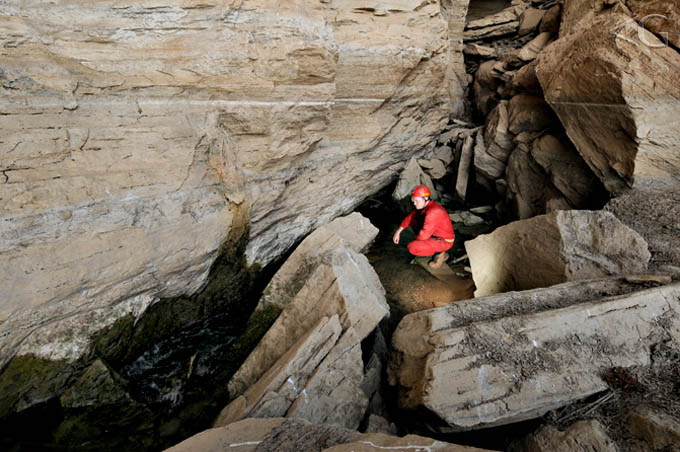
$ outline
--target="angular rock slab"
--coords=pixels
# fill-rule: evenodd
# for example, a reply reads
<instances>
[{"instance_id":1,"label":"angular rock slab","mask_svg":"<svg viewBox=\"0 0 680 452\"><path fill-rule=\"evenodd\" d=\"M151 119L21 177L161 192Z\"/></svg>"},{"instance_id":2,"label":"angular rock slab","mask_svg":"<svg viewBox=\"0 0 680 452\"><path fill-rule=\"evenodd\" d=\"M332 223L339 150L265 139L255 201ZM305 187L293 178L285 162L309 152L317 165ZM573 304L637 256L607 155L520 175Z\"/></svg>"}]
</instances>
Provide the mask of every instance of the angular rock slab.
<instances>
[{"instance_id":1,"label":"angular rock slab","mask_svg":"<svg viewBox=\"0 0 680 452\"><path fill-rule=\"evenodd\" d=\"M410 196L414 188L418 185L423 184L430 188L433 198L437 199L438 195L434 189L432 179L423 170L416 159L412 158L401 173L398 181L392 196L393 199L398 202L403 202L407 199L410 205Z\"/></svg>"},{"instance_id":2,"label":"angular rock slab","mask_svg":"<svg viewBox=\"0 0 680 452\"><path fill-rule=\"evenodd\" d=\"M524 220L517 221L501 227L490 234L482 235L465 243L476 288L475 297L515 290L522 290L549 286L568 281L604 276L644 272L650 257L650 253L642 236L623 224L612 213L600 211L588 211L562 210Z\"/></svg>"},{"instance_id":3,"label":"angular rock slab","mask_svg":"<svg viewBox=\"0 0 680 452\"><path fill-rule=\"evenodd\" d=\"M345 246L358 253L362 253L366 251L377 235L379 231L369 220L359 213L355 212L349 215L337 218L328 224L317 229L305 238L279 269L266 287L256 308L256 312L270 306L284 309L306 281L310 274L322 261L325 253L341 246Z\"/></svg>"},{"instance_id":4,"label":"angular rock slab","mask_svg":"<svg viewBox=\"0 0 680 452\"><path fill-rule=\"evenodd\" d=\"M224 426L204 431L166 450L168 452L289 452L297 451L330 452L376 452L388 450L394 451L475 452L484 450L466 446L460 446L416 435L401 437L379 433L360 433L356 431L325 424L311 424L303 421L280 418L262 419L250 418Z\"/></svg>"},{"instance_id":5,"label":"angular rock slab","mask_svg":"<svg viewBox=\"0 0 680 452\"><path fill-rule=\"evenodd\" d=\"M368 401L359 388L363 375L360 343L389 312L383 289L377 275L365 257L342 245L326 254L253 351L229 382L230 396L241 396L226 408L222 418L231 421L245 417L265 417L298 415L312 421L332 422L347 426L358 425ZM353 412L343 415L343 408Z\"/></svg>"},{"instance_id":6,"label":"angular rock slab","mask_svg":"<svg viewBox=\"0 0 680 452\"><path fill-rule=\"evenodd\" d=\"M610 12L590 18L582 32L566 35L545 49L538 57L536 71L547 101L555 111L578 151L610 193L617 194L635 184L655 184L677 185L680 181L680 99L680 93L677 88L680 84L680 54L643 28L637 26L631 18L623 14Z\"/></svg>"},{"instance_id":7,"label":"angular rock slab","mask_svg":"<svg viewBox=\"0 0 680 452\"><path fill-rule=\"evenodd\" d=\"M613 367L627 367L649 364L652 347L661 340L680 345L680 283L601 299L596 292L587 292L571 306L537 311L534 301L546 293L547 305L559 305L562 298L569 298L567 288L580 284L571 283L551 288L482 298L408 315L401 322L393 336L394 355L390 365L390 381L399 387L401 405L406 408L427 408L448 424L442 430L459 431L497 426L538 417L551 410L606 389L607 385L599 376L603 370Z\"/></svg>"}]
</instances>

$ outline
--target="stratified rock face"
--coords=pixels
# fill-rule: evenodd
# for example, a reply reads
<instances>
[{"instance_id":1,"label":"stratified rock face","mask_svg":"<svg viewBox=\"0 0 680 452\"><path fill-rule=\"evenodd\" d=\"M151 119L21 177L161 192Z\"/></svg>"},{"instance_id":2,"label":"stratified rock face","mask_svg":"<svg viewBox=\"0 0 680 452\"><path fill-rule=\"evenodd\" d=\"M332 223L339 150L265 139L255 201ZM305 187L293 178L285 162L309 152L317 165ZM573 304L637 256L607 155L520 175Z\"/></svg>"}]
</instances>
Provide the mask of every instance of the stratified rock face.
<instances>
[{"instance_id":1,"label":"stratified rock face","mask_svg":"<svg viewBox=\"0 0 680 452\"><path fill-rule=\"evenodd\" d=\"M476 287L475 296L483 296L513 290L523 290L540 287L545 287L568 281L604 276L644 272L650 257L646 241L636 232L623 224L612 213L600 211L577 211L565 210L511 223L497 229L493 233L479 236L465 243Z\"/></svg>"},{"instance_id":2,"label":"stratified rock face","mask_svg":"<svg viewBox=\"0 0 680 452\"><path fill-rule=\"evenodd\" d=\"M453 110L450 94L462 91L457 73L464 74L462 56L456 66L449 41L463 38L447 28L467 2L447 2L446 18L436 3L382 2L380 9L361 1L228 2L177 0L139 4L121 1L48 3L29 0L1 7L0 104L0 275L0 364L18 351L50 359L76 359L86 351L91 334L129 313L137 317L159 298L193 293L202 287L220 246L237 230L250 225L247 261L265 264L291 247L301 236L347 211L390 181L411 157L437 136Z\"/></svg>"},{"instance_id":3,"label":"stratified rock face","mask_svg":"<svg viewBox=\"0 0 680 452\"><path fill-rule=\"evenodd\" d=\"M581 2L566 3L560 39L545 49L538 58L536 71L547 101L558 115L570 138L581 155L609 191L617 194L629 186L654 184L677 185L680 181L680 124L677 120L680 115L680 72L675 69L680 66L680 54L643 28L638 26L631 17L611 10L598 15Z\"/></svg>"},{"instance_id":4,"label":"stratified rock face","mask_svg":"<svg viewBox=\"0 0 680 452\"><path fill-rule=\"evenodd\" d=\"M605 298L594 282L578 282L524 292L517 292L464 301L404 317L393 336L394 356L390 363L390 382L398 387L400 404L407 408L427 408L448 424L444 430L464 430L496 426L538 417L551 410L608 388L600 376L607 368L648 365L655 345L665 341L675 347L680 343L680 285L676 284Z\"/></svg>"}]
</instances>

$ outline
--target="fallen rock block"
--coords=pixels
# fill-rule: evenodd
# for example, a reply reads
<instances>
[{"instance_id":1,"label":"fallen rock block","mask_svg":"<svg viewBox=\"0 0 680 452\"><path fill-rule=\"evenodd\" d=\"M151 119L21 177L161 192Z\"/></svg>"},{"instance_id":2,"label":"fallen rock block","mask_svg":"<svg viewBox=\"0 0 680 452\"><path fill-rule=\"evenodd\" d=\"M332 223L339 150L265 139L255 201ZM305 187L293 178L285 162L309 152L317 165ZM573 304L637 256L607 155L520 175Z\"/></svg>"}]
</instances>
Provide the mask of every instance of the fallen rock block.
<instances>
[{"instance_id":1,"label":"fallen rock block","mask_svg":"<svg viewBox=\"0 0 680 452\"><path fill-rule=\"evenodd\" d=\"M170 452L276 452L294 451L317 452L377 452L387 450L399 451L416 450L438 452L483 452L483 449L457 445L416 435L400 437L379 433L367 433L363 434L353 430L325 424L311 424L304 421L280 418L262 419L251 418L217 428L204 431L165 451Z\"/></svg>"},{"instance_id":2,"label":"fallen rock block","mask_svg":"<svg viewBox=\"0 0 680 452\"><path fill-rule=\"evenodd\" d=\"M519 22L518 34L521 36L531 33L537 29L546 11L542 9L528 8L521 14Z\"/></svg>"},{"instance_id":3,"label":"fallen rock block","mask_svg":"<svg viewBox=\"0 0 680 452\"><path fill-rule=\"evenodd\" d=\"M596 420L583 420L575 423L563 432L552 426L547 426L510 445L509 452L590 452L594 451L603 452L618 452L618 449L601 424Z\"/></svg>"},{"instance_id":4,"label":"fallen rock block","mask_svg":"<svg viewBox=\"0 0 680 452\"><path fill-rule=\"evenodd\" d=\"M283 310L299 291L308 278L310 274L323 260L325 253L341 246L345 246L358 253L362 253L366 251L380 231L368 220L359 213L355 212L349 215L337 218L331 222L315 230L301 242L276 273L267 286L255 310L257 312L272 306Z\"/></svg>"},{"instance_id":5,"label":"fallen rock block","mask_svg":"<svg viewBox=\"0 0 680 452\"><path fill-rule=\"evenodd\" d=\"M360 344L390 312L377 275L365 257L343 246L324 253L317 268L313 271L230 381L228 386L231 397L239 396L224 409L218 421L218 426L247 417L301 417L313 422L327 422L354 428L358 426L368 403L368 397L360 390L364 374Z\"/></svg>"},{"instance_id":6,"label":"fallen rock block","mask_svg":"<svg viewBox=\"0 0 680 452\"><path fill-rule=\"evenodd\" d=\"M545 289L499 295L464 301L443 307L407 315L400 323L393 336L393 355L389 365L390 383L398 387L400 405L404 408L429 410L443 421L439 431L459 431L497 426L539 417L549 411L607 389L600 375L611 367L648 366L654 347L660 340L680 345L680 283L630 293L631 285L619 278L605 284L621 284L610 291L600 292L596 281L564 284ZM604 298L607 292L616 295Z\"/></svg>"},{"instance_id":7,"label":"fallen rock block","mask_svg":"<svg viewBox=\"0 0 680 452\"><path fill-rule=\"evenodd\" d=\"M475 293L476 297L514 290L521 290L549 286L568 281L604 276L645 272L650 256L646 242L639 234L623 224L611 213L600 211L579 211L569 210L554 212L529 219L517 221L496 229L493 233L479 236L465 243L477 289Z\"/></svg>"},{"instance_id":8,"label":"fallen rock block","mask_svg":"<svg viewBox=\"0 0 680 452\"><path fill-rule=\"evenodd\" d=\"M582 32L568 34L547 47L537 59L536 72L548 102L556 113L578 151L610 193L618 194L633 186L653 184L664 184L677 187L680 175L680 124L672 118L680 117L679 71L672 69L680 66L680 55L629 16L611 11L583 19L577 4L588 6L594 2L569 2L569 8L579 12L577 22Z\"/></svg>"},{"instance_id":9,"label":"fallen rock block","mask_svg":"<svg viewBox=\"0 0 680 452\"><path fill-rule=\"evenodd\" d=\"M434 190L432 180L422 169L418 163L416 158L411 158L406 166L400 175L399 180L391 197L398 203L406 199L409 199L412 191L417 185L423 184L429 187L432 191L433 198L438 198L438 194Z\"/></svg>"}]
</instances>

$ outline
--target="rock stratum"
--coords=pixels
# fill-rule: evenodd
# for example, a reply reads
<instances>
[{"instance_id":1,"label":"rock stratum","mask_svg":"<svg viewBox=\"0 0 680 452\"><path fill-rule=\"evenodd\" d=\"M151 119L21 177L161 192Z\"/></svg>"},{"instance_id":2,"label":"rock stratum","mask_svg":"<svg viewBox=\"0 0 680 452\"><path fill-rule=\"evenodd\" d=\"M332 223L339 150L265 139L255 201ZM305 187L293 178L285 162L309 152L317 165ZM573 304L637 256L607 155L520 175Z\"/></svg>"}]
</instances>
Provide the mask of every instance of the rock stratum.
<instances>
[{"instance_id":1,"label":"rock stratum","mask_svg":"<svg viewBox=\"0 0 680 452\"><path fill-rule=\"evenodd\" d=\"M42 359L73 361L87 354L93 334L125 316L136 320L159 299L194 293L204 287L210 270L219 254L243 244L248 264L266 264L281 255L309 231L348 211L392 180L411 157L429 148L452 114L461 113L463 87L462 32L467 1L374 3L359 1L286 2L190 0L77 2L46 3L30 0L0 6L0 158L0 367L13 356L30 354Z\"/></svg>"}]
</instances>

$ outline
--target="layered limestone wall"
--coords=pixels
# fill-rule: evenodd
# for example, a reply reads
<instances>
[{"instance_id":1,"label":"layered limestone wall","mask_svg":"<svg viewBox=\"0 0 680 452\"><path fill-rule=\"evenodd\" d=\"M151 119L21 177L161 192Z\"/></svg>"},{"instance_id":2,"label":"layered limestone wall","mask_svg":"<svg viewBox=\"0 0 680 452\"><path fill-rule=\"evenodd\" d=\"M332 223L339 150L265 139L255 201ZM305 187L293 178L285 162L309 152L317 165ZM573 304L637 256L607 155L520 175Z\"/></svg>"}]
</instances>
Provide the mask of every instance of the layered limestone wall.
<instances>
[{"instance_id":1,"label":"layered limestone wall","mask_svg":"<svg viewBox=\"0 0 680 452\"><path fill-rule=\"evenodd\" d=\"M93 334L125 315L139 316L158 299L197 292L203 285L221 246L235 229L250 228L246 252L247 264L266 264L285 252L307 232L349 210L393 179L410 157L426 151L450 118L462 111L464 68L460 48L467 0L436 2L407 1L367 2L354 0L286 1L147 0L142 2L113 0L97 2L29 0L0 5L0 238L0 368L15 354L34 354L41 358L75 360L86 352Z\"/></svg>"}]
</instances>

